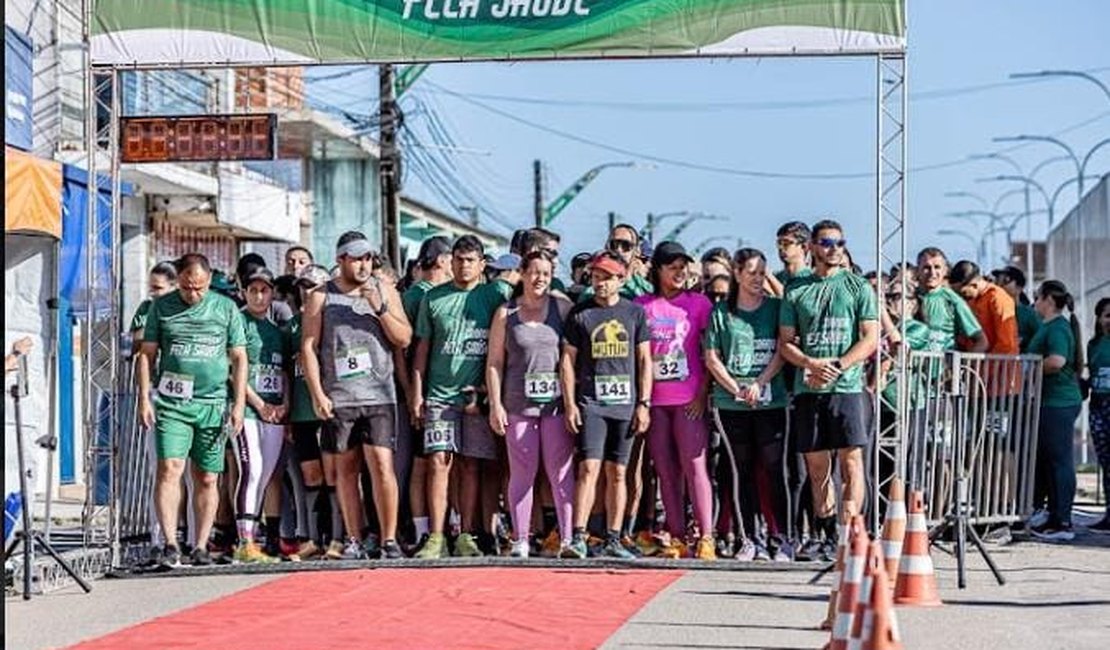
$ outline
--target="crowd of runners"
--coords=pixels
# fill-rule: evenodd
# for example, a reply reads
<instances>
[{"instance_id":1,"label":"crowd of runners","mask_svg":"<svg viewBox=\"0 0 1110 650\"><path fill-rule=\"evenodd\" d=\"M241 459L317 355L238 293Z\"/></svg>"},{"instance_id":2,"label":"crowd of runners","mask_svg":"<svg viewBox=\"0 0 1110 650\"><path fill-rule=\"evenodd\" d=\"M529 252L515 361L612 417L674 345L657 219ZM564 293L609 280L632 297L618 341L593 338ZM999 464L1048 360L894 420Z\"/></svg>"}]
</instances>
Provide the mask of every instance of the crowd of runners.
<instances>
[{"instance_id":1,"label":"crowd of runners","mask_svg":"<svg viewBox=\"0 0 1110 650\"><path fill-rule=\"evenodd\" d=\"M792 221L779 228L775 249L784 267L773 273L766 253L753 248L714 249L695 260L678 242L647 243L631 225L614 226L601 251L580 254L561 267L558 234L542 229L519 231L507 254L492 258L474 236L428 238L403 274L389 267L361 232L341 235L333 259L315 260L305 247L289 248L280 271L256 254L245 255L231 275L217 271L198 253L156 266L150 273L150 294L130 325L136 354L137 408L156 466L151 563L172 568L186 555L192 563L500 555L575 558L594 556L798 561L831 559L835 554L839 500L867 504L867 448L874 440L873 392L890 390L890 362L874 364L878 347L1042 355L1045 359L1039 448L1036 534L1063 539L1069 536L1075 472L1070 441L1085 387L1092 391L1091 423L1105 477L1110 469L1110 304L1100 300L1085 363L1071 297L1059 281L1043 282L1029 305L1023 272L1011 266L987 276L971 261L950 265L942 250L924 249L914 264L892 268L881 283L852 264L843 227L831 220L810 225ZM908 322L898 328L904 287ZM555 276L562 267L570 271L569 284ZM1092 528L1110 531L1110 518Z\"/></svg>"}]
</instances>

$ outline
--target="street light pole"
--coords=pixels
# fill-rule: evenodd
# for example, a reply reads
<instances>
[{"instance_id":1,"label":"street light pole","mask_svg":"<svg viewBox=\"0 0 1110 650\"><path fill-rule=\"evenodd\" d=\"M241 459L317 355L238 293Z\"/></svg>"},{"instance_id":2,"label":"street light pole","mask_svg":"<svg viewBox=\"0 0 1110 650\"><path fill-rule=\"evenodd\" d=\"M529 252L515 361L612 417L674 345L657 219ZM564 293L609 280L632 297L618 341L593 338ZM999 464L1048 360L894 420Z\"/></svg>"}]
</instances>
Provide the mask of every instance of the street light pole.
<instances>
[{"instance_id":1,"label":"street light pole","mask_svg":"<svg viewBox=\"0 0 1110 650\"><path fill-rule=\"evenodd\" d=\"M650 241L654 241L654 234L656 226L665 219L676 217L685 217L690 215L690 211L675 211L658 214L648 213L647 220L644 229L644 235L646 240Z\"/></svg>"},{"instance_id":2,"label":"street light pole","mask_svg":"<svg viewBox=\"0 0 1110 650\"><path fill-rule=\"evenodd\" d=\"M637 162L627 161L629 162L608 162L593 167L576 180L573 184L551 202L546 208L542 208L540 227L546 226L574 200L588 185L594 181L603 170L617 167L628 168L641 167ZM651 165L642 165L647 169ZM537 204L541 203L537 199Z\"/></svg>"},{"instance_id":3,"label":"street light pole","mask_svg":"<svg viewBox=\"0 0 1110 650\"><path fill-rule=\"evenodd\" d=\"M1084 79L1098 86L1110 101L1110 87L1097 78L1090 74L1081 71L1063 70L1042 70L1044 71L1017 73L1011 73L1010 79L1022 79L1046 77L1071 77Z\"/></svg>"},{"instance_id":4,"label":"street light pole","mask_svg":"<svg viewBox=\"0 0 1110 650\"><path fill-rule=\"evenodd\" d=\"M687 217L682 222L666 235L661 238L660 241L670 241L674 240L691 224L696 221L702 220L717 221L727 221L728 218L715 215L700 213L693 213Z\"/></svg>"},{"instance_id":5,"label":"street light pole","mask_svg":"<svg viewBox=\"0 0 1110 650\"><path fill-rule=\"evenodd\" d=\"M983 251L985 243L982 239L977 240L971 235L961 230L945 229L939 229L935 233L940 236L955 236L962 237L970 241L973 249L976 253L977 258L981 261L983 258Z\"/></svg>"}]
</instances>

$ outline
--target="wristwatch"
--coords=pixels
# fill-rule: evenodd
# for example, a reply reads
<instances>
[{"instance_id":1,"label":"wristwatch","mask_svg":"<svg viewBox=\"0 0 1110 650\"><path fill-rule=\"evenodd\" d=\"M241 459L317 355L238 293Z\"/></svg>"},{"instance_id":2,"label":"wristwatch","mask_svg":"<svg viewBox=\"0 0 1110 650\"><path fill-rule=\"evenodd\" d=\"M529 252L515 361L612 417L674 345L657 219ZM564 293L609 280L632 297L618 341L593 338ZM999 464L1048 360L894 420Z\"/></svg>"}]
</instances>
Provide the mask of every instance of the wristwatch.
<instances>
[{"instance_id":1,"label":"wristwatch","mask_svg":"<svg viewBox=\"0 0 1110 650\"><path fill-rule=\"evenodd\" d=\"M641 399L637 402L637 406L642 406L646 408L651 408L651 403L650 399Z\"/></svg>"}]
</instances>

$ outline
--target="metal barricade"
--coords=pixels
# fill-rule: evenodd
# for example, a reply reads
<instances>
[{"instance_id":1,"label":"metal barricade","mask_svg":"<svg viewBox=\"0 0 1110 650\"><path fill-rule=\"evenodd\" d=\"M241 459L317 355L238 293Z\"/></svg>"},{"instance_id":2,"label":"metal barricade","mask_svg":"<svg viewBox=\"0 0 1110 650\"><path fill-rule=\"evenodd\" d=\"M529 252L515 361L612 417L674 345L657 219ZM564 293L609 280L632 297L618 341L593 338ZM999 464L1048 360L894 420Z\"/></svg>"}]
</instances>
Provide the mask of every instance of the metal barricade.
<instances>
[{"instance_id":1,"label":"metal barricade","mask_svg":"<svg viewBox=\"0 0 1110 650\"><path fill-rule=\"evenodd\" d=\"M999 524L1019 522L1032 513L1035 464L1042 375L1042 358L1035 355L1006 355L916 351L911 353L907 378L910 389L908 421L908 479L913 488L924 490L929 525L939 523L956 508L954 446L963 444L964 468L968 481L967 502L970 524Z\"/></svg>"},{"instance_id":2,"label":"metal barricade","mask_svg":"<svg viewBox=\"0 0 1110 650\"><path fill-rule=\"evenodd\" d=\"M119 408L120 422L117 444L119 457L117 466L120 472L120 495L118 523L122 557L126 563L129 554L147 542L151 525L150 517L156 467L151 463L153 455L149 448L152 443L150 437L154 434L144 434L141 428L135 389L135 359L125 367Z\"/></svg>"}]
</instances>

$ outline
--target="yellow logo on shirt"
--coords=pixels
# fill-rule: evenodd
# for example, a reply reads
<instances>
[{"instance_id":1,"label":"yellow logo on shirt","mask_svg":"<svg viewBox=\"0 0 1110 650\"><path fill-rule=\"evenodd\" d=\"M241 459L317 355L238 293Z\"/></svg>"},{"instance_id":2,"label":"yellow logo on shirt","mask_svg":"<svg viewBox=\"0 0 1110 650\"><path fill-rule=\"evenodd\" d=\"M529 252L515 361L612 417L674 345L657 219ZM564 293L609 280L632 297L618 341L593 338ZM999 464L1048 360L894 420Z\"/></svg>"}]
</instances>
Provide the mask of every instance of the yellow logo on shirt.
<instances>
[{"instance_id":1,"label":"yellow logo on shirt","mask_svg":"<svg viewBox=\"0 0 1110 650\"><path fill-rule=\"evenodd\" d=\"M630 349L628 332L622 323L616 319L612 319L601 324L591 332L591 351L594 359L605 358L628 358Z\"/></svg>"}]
</instances>

